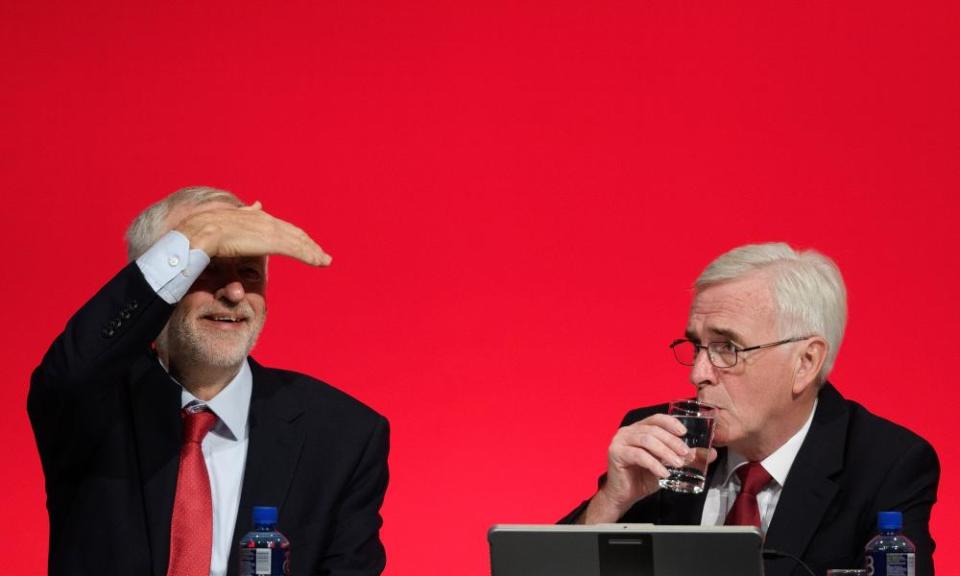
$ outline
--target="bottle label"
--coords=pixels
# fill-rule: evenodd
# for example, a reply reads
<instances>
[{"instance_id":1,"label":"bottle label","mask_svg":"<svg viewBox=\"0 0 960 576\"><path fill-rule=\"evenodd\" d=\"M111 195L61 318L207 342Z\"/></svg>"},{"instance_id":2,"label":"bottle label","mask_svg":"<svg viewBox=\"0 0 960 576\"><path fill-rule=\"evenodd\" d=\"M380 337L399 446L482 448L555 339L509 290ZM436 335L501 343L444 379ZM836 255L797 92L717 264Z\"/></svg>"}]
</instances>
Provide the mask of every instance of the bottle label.
<instances>
[{"instance_id":1,"label":"bottle label","mask_svg":"<svg viewBox=\"0 0 960 576\"><path fill-rule=\"evenodd\" d=\"M866 567L868 576L915 576L915 553L895 553L871 552L866 555Z\"/></svg>"},{"instance_id":2,"label":"bottle label","mask_svg":"<svg viewBox=\"0 0 960 576\"><path fill-rule=\"evenodd\" d=\"M240 567L240 574L244 576L289 576L289 548L241 548L239 561Z\"/></svg>"}]
</instances>

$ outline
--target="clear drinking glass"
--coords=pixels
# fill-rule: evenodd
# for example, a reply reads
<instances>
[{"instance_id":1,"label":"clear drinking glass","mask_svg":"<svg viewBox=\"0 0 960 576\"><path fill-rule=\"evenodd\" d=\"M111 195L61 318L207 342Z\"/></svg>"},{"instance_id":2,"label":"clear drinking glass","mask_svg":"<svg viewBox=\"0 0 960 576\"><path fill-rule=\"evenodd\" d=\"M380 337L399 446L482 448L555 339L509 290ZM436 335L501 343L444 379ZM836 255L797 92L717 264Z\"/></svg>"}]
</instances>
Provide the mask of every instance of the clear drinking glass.
<instances>
[{"instance_id":1,"label":"clear drinking glass","mask_svg":"<svg viewBox=\"0 0 960 576\"><path fill-rule=\"evenodd\" d=\"M695 399L684 399L671 402L667 413L679 420L688 430L682 439L691 450L681 467L666 466L669 473L669 477L658 480L661 488L677 492L698 494L704 491L709 451L712 445L716 409Z\"/></svg>"}]
</instances>

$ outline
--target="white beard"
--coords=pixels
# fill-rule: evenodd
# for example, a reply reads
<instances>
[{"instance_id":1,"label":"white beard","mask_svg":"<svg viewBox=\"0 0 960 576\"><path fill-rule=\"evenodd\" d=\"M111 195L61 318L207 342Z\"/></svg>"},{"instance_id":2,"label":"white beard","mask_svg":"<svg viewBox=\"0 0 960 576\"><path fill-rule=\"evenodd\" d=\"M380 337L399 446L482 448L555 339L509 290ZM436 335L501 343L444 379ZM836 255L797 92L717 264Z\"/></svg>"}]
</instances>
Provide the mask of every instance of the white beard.
<instances>
[{"instance_id":1,"label":"white beard","mask_svg":"<svg viewBox=\"0 0 960 576\"><path fill-rule=\"evenodd\" d=\"M250 320L254 315L252 308L244 302L233 309L247 318L245 329L241 331L227 332L203 327L201 318L210 313L223 309L222 305L210 310L203 309L196 311L188 318L179 316L176 310L157 339L157 347L162 357L166 356L169 363L201 365L216 368L227 368L239 366L246 358L254 347L265 322L265 314L255 320Z\"/></svg>"}]
</instances>

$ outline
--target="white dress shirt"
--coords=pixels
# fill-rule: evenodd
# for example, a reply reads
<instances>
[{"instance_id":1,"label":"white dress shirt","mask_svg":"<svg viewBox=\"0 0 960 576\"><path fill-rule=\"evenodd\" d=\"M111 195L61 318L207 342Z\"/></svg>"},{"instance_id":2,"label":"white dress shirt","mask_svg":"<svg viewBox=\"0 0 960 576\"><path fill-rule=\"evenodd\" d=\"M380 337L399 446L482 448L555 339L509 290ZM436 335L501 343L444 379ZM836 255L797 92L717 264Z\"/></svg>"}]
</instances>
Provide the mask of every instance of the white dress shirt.
<instances>
[{"instance_id":1,"label":"white dress shirt","mask_svg":"<svg viewBox=\"0 0 960 576\"><path fill-rule=\"evenodd\" d=\"M203 441L201 447L209 476L213 509L211 576L226 575L230 551L234 545L234 528L238 512L248 443L247 423L252 387L252 375L249 365L245 360L239 373L221 392L204 404L219 418ZM184 388L181 400L182 408L194 404L203 404Z\"/></svg>"},{"instance_id":2,"label":"white dress shirt","mask_svg":"<svg viewBox=\"0 0 960 576\"><path fill-rule=\"evenodd\" d=\"M814 406L804 425L785 443L761 462L764 469L771 475L772 479L768 485L758 493L757 498L761 520L761 532L766 533L774 514L782 489L785 484L791 467L810 428L817 405L816 399ZM725 461L719 464L720 468L715 473L705 501L701 522L703 526L723 525L740 489L740 481L735 472L739 467L746 464L747 460L741 455L728 449L726 453Z\"/></svg>"},{"instance_id":3,"label":"white dress shirt","mask_svg":"<svg viewBox=\"0 0 960 576\"><path fill-rule=\"evenodd\" d=\"M248 362L244 361L239 373L212 399L205 404L218 418L210 433L205 436L201 446L210 481L213 513L212 526L211 576L224 576L227 571L229 555L234 543L234 529L238 511L249 438L247 425L252 386L252 374ZM168 304L176 304L187 292L194 281L210 262L208 255L200 249L189 249L189 240L179 232L170 231L135 261L149 284ZM203 403L183 388L181 396L181 407Z\"/></svg>"},{"instance_id":4,"label":"white dress shirt","mask_svg":"<svg viewBox=\"0 0 960 576\"><path fill-rule=\"evenodd\" d=\"M187 292L192 284L208 265L210 261L209 256L201 249L190 249L188 238L177 231L170 231L162 237L142 255L136 261L147 282L160 297L169 304L176 304Z\"/></svg>"}]
</instances>

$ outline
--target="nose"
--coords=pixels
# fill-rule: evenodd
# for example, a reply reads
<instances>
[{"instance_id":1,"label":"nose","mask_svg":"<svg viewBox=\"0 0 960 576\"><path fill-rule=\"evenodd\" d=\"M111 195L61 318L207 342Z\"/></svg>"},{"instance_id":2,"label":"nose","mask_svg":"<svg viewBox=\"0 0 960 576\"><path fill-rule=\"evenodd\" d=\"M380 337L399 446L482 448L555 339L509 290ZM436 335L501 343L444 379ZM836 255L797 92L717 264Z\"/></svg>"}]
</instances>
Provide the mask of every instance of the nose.
<instances>
[{"instance_id":1,"label":"nose","mask_svg":"<svg viewBox=\"0 0 960 576\"><path fill-rule=\"evenodd\" d=\"M239 303L245 296L245 289L242 283L238 279L226 282L222 287L218 289L215 295L217 299L222 299L230 302L234 304Z\"/></svg>"},{"instance_id":2,"label":"nose","mask_svg":"<svg viewBox=\"0 0 960 576\"><path fill-rule=\"evenodd\" d=\"M698 388L717 383L716 371L716 367L710 362L708 350L705 348L699 348L694 359L694 363L690 371L690 380L692 384Z\"/></svg>"}]
</instances>

